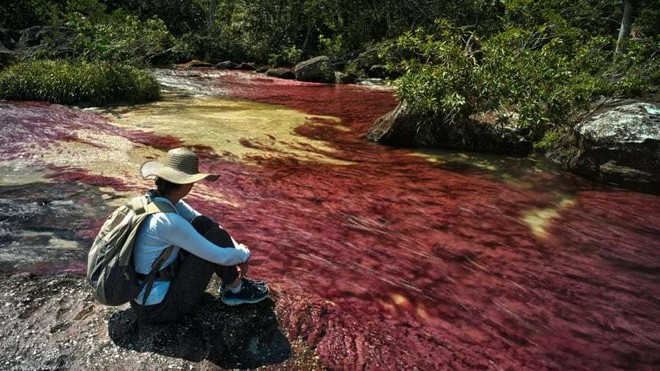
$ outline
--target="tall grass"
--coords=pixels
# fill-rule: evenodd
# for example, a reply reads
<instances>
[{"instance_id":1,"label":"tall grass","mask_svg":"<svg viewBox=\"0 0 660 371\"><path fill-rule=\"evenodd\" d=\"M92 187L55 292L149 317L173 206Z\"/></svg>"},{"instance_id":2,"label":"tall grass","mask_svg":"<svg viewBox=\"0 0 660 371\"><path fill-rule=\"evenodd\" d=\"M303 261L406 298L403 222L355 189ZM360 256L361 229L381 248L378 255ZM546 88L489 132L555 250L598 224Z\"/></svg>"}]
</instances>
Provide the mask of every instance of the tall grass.
<instances>
[{"instance_id":1,"label":"tall grass","mask_svg":"<svg viewBox=\"0 0 660 371\"><path fill-rule=\"evenodd\" d=\"M15 100L39 100L63 104L96 105L103 105L119 103L138 103L156 100L160 97L158 84L152 76L145 72L130 66L120 65L113 65L103 62L94 62L82 61L72 62L61 60L36 60L17 63L0 72L0 98Z\"/></svg>"}]
</instances>

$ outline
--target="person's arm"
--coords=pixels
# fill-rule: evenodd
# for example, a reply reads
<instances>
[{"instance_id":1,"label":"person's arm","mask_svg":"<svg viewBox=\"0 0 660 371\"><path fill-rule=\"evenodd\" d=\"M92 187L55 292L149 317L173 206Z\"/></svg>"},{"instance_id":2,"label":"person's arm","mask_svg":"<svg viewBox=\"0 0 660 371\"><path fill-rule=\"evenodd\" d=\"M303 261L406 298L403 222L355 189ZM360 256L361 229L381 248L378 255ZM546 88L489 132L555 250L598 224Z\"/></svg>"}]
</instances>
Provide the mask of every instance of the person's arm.
<instances>
[{"instance_id":1,"label":"person's arm","mask_svg":"<svg viewBox=\"0 0 660 371\"><path fill-rule=\"evenodd\" d=\"M190 222L196 217L203 215L193 208L183 200L180 200L175 207L179 215ZM243 246L245 245L238 243L231 235L230 237L235 247L238 247L239 245Z\"/></svg>"},{"instance_id":2,"label":"person's arm","mask_svg":"<svg viewBox=\"0 0 660 371\"><path fill-rule=\"evenodd\" d=\"M186 221L181 216L174 214L164 214L158 219L157 233L160 239L168 243L178 246L187 251L205 260L221 265L231 266L246 262L250 256L250 252L245 246L238 244L236 248L226 247L219 247L208 240L196 231L191 224Z\"/></svg>"},{"instance_id":3,"label":"person's arm","mask_svg":"<svg viewBox=\"0 0 660 371\"><path fill-rule=\"evenodd\" d=\"M196 217L202 215L202 214L197 211L184 201L180 200L175 206L176 209L179 215L181 216L189 222L190 222Z\"/></svg>"}]
</instances>

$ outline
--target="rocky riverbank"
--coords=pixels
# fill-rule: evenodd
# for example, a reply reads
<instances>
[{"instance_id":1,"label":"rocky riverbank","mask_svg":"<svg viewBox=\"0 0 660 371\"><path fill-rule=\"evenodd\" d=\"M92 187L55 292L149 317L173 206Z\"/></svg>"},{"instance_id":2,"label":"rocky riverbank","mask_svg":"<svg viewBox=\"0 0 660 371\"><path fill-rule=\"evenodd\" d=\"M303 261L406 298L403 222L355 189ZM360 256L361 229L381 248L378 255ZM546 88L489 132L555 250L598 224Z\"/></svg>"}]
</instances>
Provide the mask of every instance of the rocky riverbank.
<instances>
[{"instance_id":1,"label":"rocky riverbank","mask_svg":"<svg viewBox=\"0 0 660 371\"><path fill-rule=\"evenodd\" d=\"M254 306L228 307L217 300L217 293L213 292L218 282L209 285L209 293L197 309L178 323L166 325L139 325L132 309L127 305L115 308L97 305L83 277L86 251L96 227L87 223L91 220L102 220L112 207L112 200L96 188L74 182L63 182L56 184L40 183L0 187L0 240L1 272L31 271L31 273L4 273L0 278L0 321L6 325L0 327L0 370L34 370L83 369L90 370L139 368L147 370L182 369L210 370L224 368L323 369L314 351L299 340L290 341L280 324L276 306L279 295L273 294L272 299Z\"/></svg>"},{"instance_id":2,"label":"rocky riverbank","mask_svg":"<svg viewBox=\"0 0 660 371\"><path fill-rule=\"evenodd\" d=\"M70 369L102 370L133 369L147 370L186 369L208 370L262 367L267 370L276 369L323 369L315 354L301 341L290 341L278 324L276 310L277 294L271 299L254 306L226 307L210 292L197 309L177 323L162 325L140 325L136 320L135 313L127 305L115 308L101 306L95 303L83 277L67 274L40 276L26 273L0 276L0 321L5 324L0 327L0 368L5 370Z\"/></svg>"}]
</instances>

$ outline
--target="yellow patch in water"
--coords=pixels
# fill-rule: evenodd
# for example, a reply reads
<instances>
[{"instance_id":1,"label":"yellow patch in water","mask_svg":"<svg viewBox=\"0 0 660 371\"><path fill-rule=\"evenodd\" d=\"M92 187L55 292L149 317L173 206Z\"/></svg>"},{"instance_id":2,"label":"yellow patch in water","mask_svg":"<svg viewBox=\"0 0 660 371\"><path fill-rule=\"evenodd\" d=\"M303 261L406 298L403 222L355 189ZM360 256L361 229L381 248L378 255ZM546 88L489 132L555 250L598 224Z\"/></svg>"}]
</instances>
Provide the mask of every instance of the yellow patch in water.
<instances>
[{"instance_id":1,"label":"yellow patch in water","mask_svg":"<svg viewBox=\"0 0 660 371\"><path fill-rule=\"evenodd\" d=\"M433 164L443 164L456 161L468 163L472 166L489 171L497 171L501 170L492 162L494 161L487 159L487 155L482 154L472 155L466 153L449 151L433 150L414 150L409 155L421 157Z\"/></svg>"},{"instance_id":2,"label":"yellow patch in water","mask_svg":"<svg viewBox=\"0 0 660 371\"><path fill-rule=\"evenodd\" d=\"M533 209L523 213L521 220L530 228L532 232L537 238L544 239L548 237L548 232L547 230L553 220L559 217L559 212L560 210L574 205L575 201L572 199L565 198L560 201L556 207L539 209Z\"/></svg>"},{"instance_id":3,"label":"yellow patch in water","mask_svg":"<svg viewBox=\"0 0 660 371\"><path fill-rule=\"evenodd\" d=\"M392 300L396 305L401 306L409 306L410 304L409 300L405 297L399 294L392 294L391 297Z\"/></svg>"},{"instance_id":4,"label":"yellow patch in water","mask_svg":"<svg viewBox=\"0 0 660 371\"><path fill-rule=\"evenodd\" d=\"M78 130L74 134L78 137L78 141L66 141L37 150L37 155L53 165L64 168L75 169L84 169L91 175L122 179L126 184L134 184L139 188L153 181L146 182L139 177L139 167L146 159L160 156L160 151L146 146L135 145L129 140L124 137L87 130Z\"/></svg>"},{"instance_id":5,"label":"yellow patch in water","mask_svg":"<svg viewBox=\"0 0 660 371\"><path fill-rule=\"evenodd\" d=\"M161 151L147 146L135 144L123 137L82 130L76 132L80 142L64 142L56 146L52 146L41 150L40 156L51 159L49 163L66 168L86 170L88 174L120 179L125 184L132 185L134 190L143 191L147 189L154 188L153 179L143 179L139 174L139 167L148 159L159 158L165 154ZM201 181L195 185L194 196L204 200L224 203L235 207L240 206L235 202L229 201L218 195L216 191L212 191ZM100 187L100 190L106 194L110 205L118 206L125 203L127 199L135 195L135 191L118 191L108 187Z\"/></svg>"},{"instance_id":6,"label":"yellow patch in water","mask_svg":"<svg viewBox=\"0 0 660 371\"><path fill-rule=\"evenodd\" d=\"M311 148L332 154L333 150L325 141L309 139L295 134L294 129L313 118L301 112L279 106L246 101L233 100L217 97L178 97L166 96L164 100L150 104L133 107L127 107L107 117L118 125L177 137L188 145L203 145L211 147L219 154L245 161L251 155L270 157L281 155L294 156L299 159L320 162L345 163L307 149ZM324 122L312 125L340 125L339 119L322 116ZM344 126L336 126L343 130Z\"/></svg>"}]
</instances>

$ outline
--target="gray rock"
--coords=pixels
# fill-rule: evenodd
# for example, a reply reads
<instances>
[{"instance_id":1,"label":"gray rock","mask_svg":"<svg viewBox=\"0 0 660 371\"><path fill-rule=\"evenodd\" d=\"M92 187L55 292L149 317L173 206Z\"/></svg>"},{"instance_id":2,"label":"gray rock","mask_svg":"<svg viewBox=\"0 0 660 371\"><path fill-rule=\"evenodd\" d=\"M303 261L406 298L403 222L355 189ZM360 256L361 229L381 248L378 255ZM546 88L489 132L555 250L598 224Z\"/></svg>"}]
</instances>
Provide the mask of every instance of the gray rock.
<instances>
[{"instance_id":1,"label":"gray rock","mask_svg":"<svg viewBox=\"0 0 660 371\"><path fill-rule=\"evenodd\" d=\"M338 84L354 84L357 80L357 76L354 74L348 74L341 72L337 71L336 73L335 71L335 83Z\"/></svg>"},{"instance_id":2,"label":"gray rock","mask_svg":"<svg viewBox=\"0 0 660 371\"><path fill-rule=\"evenodd\" d=\"M451 123L443 118L436 115L423 115L412 112L406 102L402 102L392 111L378 119L367 134L367 139L377 142L396 146L411 147L429 147L462 149L480 152L487 152L516 155L528 155L532 149L532 144L527 138L527 131L513 125L507 126L493 124L472 119Z\"/></svg>"},{"instance_id":3,"label":"gray rock","mask_svg":"<svg viewBox=\"0 0 660 371\"><path fill-rule=\"evenodd\" d=\"M217 63L214 67L216 69L239 69L241 65L232 61L225 61Z\"/></svg>"},{"instance_id":4,"label":"gray rock","mask_svg":"<svg viewBox=\"0 0 660 371\"><path fill-rule=\"evenodd\" d=\"M0 69L8 66L14 62L16 58L15 52L11 51L6 48L1 44L0 45Z\"/></svg>"},{"instance_id":5,"label":"gray rock","mask_svg":"<svg viewBox=\"0 0 660 371\"><path fill-rule=\"evenodd\" d=\"M257 68L255 66L249 63L242 62L238 67L238 69L248 71L253 71Z\"/></svg>"},{"instance_id":6,"label":"gray rock","mask_svg":"<svg viewBox=\"0 0 660 371\"><path fill-rule=\"evenodd\" d=\"M295 79L296 77L295 73L290 69L286 68L271 68L266 71L266 75L272 77L280 78L285 79Z\"/></svg>"},{"instance_id":7,"label":"gray rock","mask_svg":"<svg viewBox=\"0 0 660 371\"><path fill-rule=\"evenodd\" d=\"M388 72L385 66L383 65L374 65L369 68L368 75L368 77L373 78L379 78L383 79L387 77L388 76Z\"/></svg>"},{"instance_id":8,"label":"gray rock","mask_svg":"<svg viewBox=\"0 0 660 371\"><path fill-rule=\"evenodd\" d=\"M648 187L652 189L660 186L660 105L653 103L643 103L637 102L611 108L580 123L560 141L557 147L548 153L549 157L571 171L607 182L622 185Z\"/></svg>"},{"instance_id":9,"label":"gray rock","mask_svg":"<svg viewBox=\"0 0 660 371\"><path fill-rule=\"evenodd\" d=\"M317 82L327 82L329 83L334 82L334 70L331 64L329 56L320 56L298 63L293 70L296 76L296 79L300 81Z\"/></svg>"}]
</instances>

